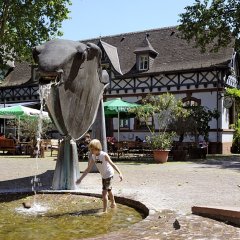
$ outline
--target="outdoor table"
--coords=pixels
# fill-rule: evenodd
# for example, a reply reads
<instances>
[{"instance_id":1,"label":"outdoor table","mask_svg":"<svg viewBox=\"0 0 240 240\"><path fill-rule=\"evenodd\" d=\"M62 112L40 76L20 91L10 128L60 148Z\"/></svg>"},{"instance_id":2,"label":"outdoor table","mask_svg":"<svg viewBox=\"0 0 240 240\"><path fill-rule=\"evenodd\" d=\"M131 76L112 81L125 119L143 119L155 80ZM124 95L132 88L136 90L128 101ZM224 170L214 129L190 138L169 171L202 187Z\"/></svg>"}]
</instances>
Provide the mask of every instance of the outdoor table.
<instances>
[{"instance_id":1,"label":"outdoor table","mask_svg":"<svg viewBox=\"0 0 240 240\"><path fill-rule=\"evenodd\" d=\"M23 154L28 155L30 155L31 154L32 146L33 148L32 143L31 141L27 142L20 142L18 143Z\"/></svg>"}]
</instances>

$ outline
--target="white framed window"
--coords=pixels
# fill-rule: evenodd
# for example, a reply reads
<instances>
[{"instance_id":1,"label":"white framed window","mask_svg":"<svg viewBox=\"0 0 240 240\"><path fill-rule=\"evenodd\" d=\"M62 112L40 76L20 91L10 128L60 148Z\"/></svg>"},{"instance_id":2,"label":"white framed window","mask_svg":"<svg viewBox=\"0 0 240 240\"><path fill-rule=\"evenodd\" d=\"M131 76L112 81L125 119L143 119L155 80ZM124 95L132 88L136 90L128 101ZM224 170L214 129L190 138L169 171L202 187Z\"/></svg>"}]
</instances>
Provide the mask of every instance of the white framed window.
<instances>
[{"instance_id":1,"label":"white framed window","mask_svg":"<svg viewBox=\"0 0 240 240\"><path fill-rule=\"evenodd\" d=\"M186 97L182 99L183 106L187 107L192 106L200 106L201 104L201 99L196 98L191 96L191 94Z\"/></svg>"},{"instance_id":2,"label":"white framed window","mask_svg":"<svg viewBox=\"0 0 240 240\"><path fill-rule=\"evenodd\" d=\"M139 58L139 70L148 70L149 66L149 59L148 55L140 55Z\"/></svg>"},{"instance_id":3,"label":"white framed window","mask_svg":"<svg viewBox=\"0 0 240 240\"><path fill-rule=\"evenodd\" d=\"M119 127L122 129L129 129L130 127L130 119L120 119Z\"/></svg>"},{"instance_id":4,"label":"white framed window","mask_svg":"<svg viewBox=\"0 0 240 240\"><path fill-rule=\"evenodd\" d=\"M147 126L152 127L153 127L153 119L154 118L150 117L146 120L148 121L146 122L142 119L135 119L135 130L147 129Z\"/></svg>"},{"instance_id":5,"label":"white framed window","mask_svg":"<svg viewBox=\"0 0 240 240\"><path fill-rule=\"evenodd\" d=\"M187 107L192 106L199 106L199 103L196 101L192 100L188 100L184 102L183 101L183 106Z\"/></svg>"}]
</instances>

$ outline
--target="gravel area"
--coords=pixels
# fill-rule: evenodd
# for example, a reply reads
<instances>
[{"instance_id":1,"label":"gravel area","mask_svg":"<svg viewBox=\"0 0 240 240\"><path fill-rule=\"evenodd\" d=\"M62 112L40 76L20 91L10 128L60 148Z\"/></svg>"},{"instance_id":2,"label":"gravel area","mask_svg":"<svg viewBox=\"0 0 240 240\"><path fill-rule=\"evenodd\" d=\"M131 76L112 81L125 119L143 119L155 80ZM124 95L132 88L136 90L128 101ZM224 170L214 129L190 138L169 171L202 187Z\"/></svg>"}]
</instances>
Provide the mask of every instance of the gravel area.
<instances>
[{"instance_id":1,"label":"gravel area","mask_svg":"<svg viewBox=\"0 0 240 240\"><path fill-rule=\"evenodd\" d=\"M133 237L125 239L240 239L240 235L239 228L230 226L216 221L192 215L191 212L191 207L195 205L235 207L239 207L240 197L240 156L234 156L208 157L207 160L182 162L168 162L164 164L158 164L151 162L140 163L135 161L130 161L126 162L122 161L116 162L123 174L124 179L121 183L116 172L113 184L113 190L115 195L133 199L142 202L155 211L148 219L141 222L142 226L135 225L136 231L131 230L120 232L117 236L121 239L128 234ZM38 160L24 156L9 156L0 156L0 167L1 171L0 180L0 191L3 192L25 189L31 189L30 178L35 174L39 175L43 184L43 189L50 189L54 169L56 162L56 157L46 157ZM89 173L81 183L79 191L85 193L101 193L101 179L99 173ZM150 229L157 219L170 219L174 220L176 218L181 219L182 226L189 229L177 233L173 228L172 223L168 226L159 220L157 224L159 227L172 228L165 235L158 228L145 231L142 228L145 223L145 229ZM80 162L80 170L83 171L87 167L87 162ZM225 229L223 233L219 235L219 228ZM108 239L106 235L104 238L100 237L96 239ZM144 234L139 236L141 228ZM116 239L110 234L109 239ZM208 230L204 232L202 228L207 228ZM231 236L231 238L226 238L226 236Z\"/></svg>"}]
</instances>

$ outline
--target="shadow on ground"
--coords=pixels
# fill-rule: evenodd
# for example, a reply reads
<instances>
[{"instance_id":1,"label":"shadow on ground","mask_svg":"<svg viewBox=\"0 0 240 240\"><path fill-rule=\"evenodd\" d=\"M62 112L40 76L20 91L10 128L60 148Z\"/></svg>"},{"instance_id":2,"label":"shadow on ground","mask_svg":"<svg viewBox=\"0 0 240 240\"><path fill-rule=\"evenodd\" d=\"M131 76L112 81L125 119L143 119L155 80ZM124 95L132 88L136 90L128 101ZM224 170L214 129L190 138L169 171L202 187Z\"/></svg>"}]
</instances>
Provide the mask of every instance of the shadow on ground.
<instances>
[{"instance_id":1,"label":"shadow on ground","mask_svg":"<svg viewBox=\"0 0 240 240\"><path fill-rule=\"evenodd\" d=\"M221 155L223 156L210 156L206 158L208 159L201 159L194 161L190 161L194 163L200 164L202 168L211 168L213 167L221 169L228 169L240 171L240 156L238 155L233 155L227 156Z\"/></svg>"},{"instance_id":2,"label":"shadow on ground","mask_svg":"<svg viewBox=\"0 0 240 240\"><path fill-rule=\"evenodd\" d=\"M209 155L208 154L207 159L189 159L189 158L185 161L173 161L173 160L172 156L169 156L168 162L175 163L173 162L180 163L189 162L199 164L199 166L204 167L202 168L209 167L215 167L225 169L232 169L239 170L240 172L240 155ZM129 156L126 155L124 156L117 157L111 156L111 159L115 162L123 163L132 165L151 164L159 164L154 161L153 157L148 157L139 155L133 156L135 155Z\"/></svg>"},{"instance_id":3,"label":"shadow on ground","mask_svg":"<svg viewBox=\"0 0 240 240\"><path fill-rule=\"evenodd\" d=\"M0 181L0 191L5 191L12 190L17 191L23 189L30 189L31 191L32 187L31 180L32 180L34 176L30 176L28 177L20 178L4 181ZM38 178L40 178L40 182L42 183L42 186L37 189L40 190L45 190L50 189L52 182L54 170L47 170L46 172L41 174L37 175Z\"/></svg>"}]
</instances>

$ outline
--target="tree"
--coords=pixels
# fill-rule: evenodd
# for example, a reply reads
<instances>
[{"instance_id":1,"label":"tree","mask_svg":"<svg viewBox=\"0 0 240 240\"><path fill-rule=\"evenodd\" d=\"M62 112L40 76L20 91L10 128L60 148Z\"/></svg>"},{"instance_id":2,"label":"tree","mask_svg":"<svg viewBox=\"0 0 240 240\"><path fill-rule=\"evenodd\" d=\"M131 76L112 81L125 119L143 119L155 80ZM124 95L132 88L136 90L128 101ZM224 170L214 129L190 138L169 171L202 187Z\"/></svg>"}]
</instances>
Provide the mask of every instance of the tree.
<instances>
[{"instance_id":1,"label":"tree","mask_svg":"<svg viewBox=\"0 0 240 240\"><path fill-rule=\"evenodd\" d=\"M220 116L220 114L216 109L212 110L212 111L203 106L192 106L188 107L190 111L188 123L189 125L189 133L193 135L195 137L195 141L197 144L199 140L199 136L203 136L205 141L208 142L209 133L210 129L209 122L213 119L218 119Z\"/></svg>"},{"instance_id":2,"label":"tree","mask_svg":"<svg viewBox=\"0 0 240 240\"><path fill-rule=\"evenodd\" d=\"M240 151L240 90L235 88L226 88L226 95L231 97L234 98L234 118L235 122L231 125L230 124L230 128L232 128L235 130L233 138L233 143L232 148L233 146L233 151L234 153L237 152L239 153Z\"/></svg>"},{"instance_id":3,"label":"tree","mask_svg":"<svg viewBox=\"0 0 240 240\"><path fill-rule=\"evenodd\" d=\"M130 112L135 113L137 118L146 124L151 136L147 136L147 141L153 149L158 149L165 150L170 148L172 144L174 135L175 136L176 132L171 129L169 129L169 125L177 118L181 116L182 117L187 116L187 111L183 107L181 100L177 100L171 93L166 93L161 95L154 95L148 94L143 100L142 98L143 105L130 110ZM151 118L155 121L153 125L149 125L149 118Z\"/></svg>"},{"instance_id":4,"label":"tree","mask_svg":"<svg viewBox=\"0 0 240 240\"><path fill-rule=\"evenodd\" d=\"M32 47L57 36L61 36L63 32L59 31L62 21L68 18L69 11L67 6L71 4L71 0L0 0L0 54L2 63L4 63L8 60L30 60L32 55L31 53Z\"/></svg>"},{"instance_id":5,"label":"tree","mask_svg":"<svg viewBox=\"0 0 240 240\"><path fill-rule=\"evenodd\" d=\"M232 0L195 0L194 5L185 7L186 12L181 14L180 15L180 24L178 28L181 31L182 35L181 37L189 42L194 39L195 43L195 47L200 47L203 52L205 52L207 47L211 51L218 51L220 47L225 47L230 44L236 47L234 48L240 50L240 1ZM235 38L235 41L232 39Z\"/></svg>"},{"instance_id":6,"label":"tree","mask_svg":"<svg viewBox=\"0 0 240 240\"><path fill-rule=\"evenodd\" d=\"M28 137L35 142L37 141L38 133L40 129L39 128L39 119L37 118L29 117L29 116L21 119L20 123L20 127L21 135L22 136ZM41 126L41 130L40 132L41 138L48 138L48 137L47 133L50 131L54 129L54 130L56 129L55 126L50 119L42 119ZM19 123L17 122L14 124L16 125Z\"/></svg>"}]
</instances>

